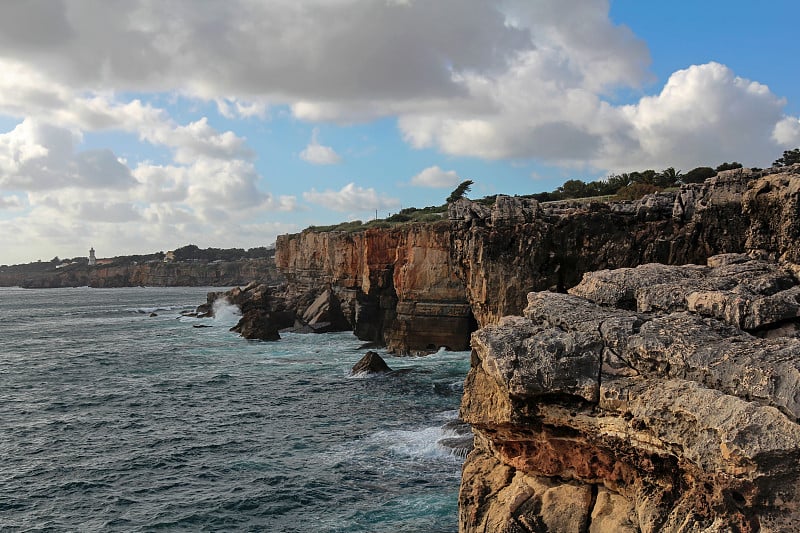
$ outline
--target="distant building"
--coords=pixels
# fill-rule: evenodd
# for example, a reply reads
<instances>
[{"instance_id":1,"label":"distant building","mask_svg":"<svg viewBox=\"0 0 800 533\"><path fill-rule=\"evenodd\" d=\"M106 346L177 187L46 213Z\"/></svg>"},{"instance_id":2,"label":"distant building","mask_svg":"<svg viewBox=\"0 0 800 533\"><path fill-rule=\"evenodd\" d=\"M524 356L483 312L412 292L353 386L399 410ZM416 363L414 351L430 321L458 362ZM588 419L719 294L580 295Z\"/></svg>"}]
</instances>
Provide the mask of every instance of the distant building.
<instances>
[{"instance_id":1,"label":"distant building","mask_svg":"<svg viewBox=\"0 0 800 533\"><path fill-rule=\"evenodd\" d=\"M162 262L167 263L174 262L176 259L174 251L167 251Z\"/></svg>"},{"instance_id":2,"label":"distant building","mask_svg":"<svg viewBox=\"0 0 800 533\"><path fill-rule=\"evenodd\" d=\"M89 255L88 264L90 266L95 266L97 262L95 254L95 250L92 246L89 251Z\"/></svg>"}]
</instances>

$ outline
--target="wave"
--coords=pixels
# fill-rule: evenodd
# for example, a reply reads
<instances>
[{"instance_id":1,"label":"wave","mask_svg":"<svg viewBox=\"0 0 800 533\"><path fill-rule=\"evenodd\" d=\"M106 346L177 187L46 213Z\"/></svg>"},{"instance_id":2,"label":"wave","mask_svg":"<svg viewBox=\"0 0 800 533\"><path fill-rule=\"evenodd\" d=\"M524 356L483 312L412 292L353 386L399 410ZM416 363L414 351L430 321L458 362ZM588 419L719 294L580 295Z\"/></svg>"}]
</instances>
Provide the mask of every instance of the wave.
<instances>
[{"instance_id":1,"label":"wave","mask_svg":"<svg viewBox=\"0 0 800 533\"><path fill-rule=\"evenodd\" d=\"M124 311L129 312L134 312L140 314L148 314L161 311L172 311L185 309L188 307L184 305L166 305L162 306L144 307L129 308L125 308Z\"/></svg>"},{"instance_id":2,"label":"wave","mask_svg":"<svg viewBox=\"0 0 800 533\"><path fill-rule=\"evenodd\" d=\"M215 300L212 308L213 312L214 321L223 324L235 325L241 317L241 311L238 306L232 304L223 298Z\"/></svg>"},{"instance_id":3,"label":"wave","mask_svg":"<svg viewBox=\"0 0 800 533\"><path fill-rule=\"evenodd\" d=\"M472 437L471 428L456 418L451 418L442 426L431 426L413 430L396 430L380 431L372 435L369 440L380 446L384 446L390 453L394 455L420 459L436 459L449 458L463 460L472 447Z\"/></svg>"}]
</instances>

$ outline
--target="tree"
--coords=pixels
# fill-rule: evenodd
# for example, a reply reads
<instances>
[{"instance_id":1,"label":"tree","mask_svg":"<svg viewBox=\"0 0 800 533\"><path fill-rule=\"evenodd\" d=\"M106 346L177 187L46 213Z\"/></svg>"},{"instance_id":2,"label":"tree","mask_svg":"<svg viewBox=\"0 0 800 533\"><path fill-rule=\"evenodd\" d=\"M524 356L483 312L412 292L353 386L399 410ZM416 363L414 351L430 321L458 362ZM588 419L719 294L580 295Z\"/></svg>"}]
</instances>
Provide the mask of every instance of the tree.
<instances>
[{"instance_id":1,"label":"tree","mask_svg":"<svg viewBox=\"0 0 800 533\"><path fill-rule=\"evenodd\" d=\"M587 184L581 180L575 179L571 179L566 181L563 185L557 188L557 192L562 193L564 198L583 198L589 196L588 191Z\"/></svg>"},{"instance_id":2,"label":"tree","mask_svg":"<svg viewBox=\"0 0 800 533\"><path fill-rule=\"evenodd\" d=\"M673 166L663 170L655 179L654 184L661 187L670 187L676 185L679 181L682 175L682 171L676 170Z\"/></svg>"},{"instance_id":3,"label":"tree","mask_svg":"<svg viewBox=\"0 0 800 533\"><path fill-rule=\"evenodd\" d=\"M702 183L707 179L716 175L717 173L713 168L709 167L698 167L691 170L685 174L681 178L682 183Z\"/></svg>"},{"instance_id":4,"label":"tree","mask_svg":"<svg viewBox=\"0 0 800 533\"><path fill-rule=\"evenodd\" d=\"M800 162L800 148L796 148L792 150L787 150L783 152L783 156L774 161L773 166L778 167L783 167L792 165Z\"/></svg>"},{"instance_id":5,"label":"tree","mask_svg":"<svg viewBox=\"0 0 800 533\"><path fill-rule=\"evenodd\" d=\"M716 171L719 172L727 170L731 170L741 168L744 166L740 163L735 161L730 163L726 162L723 163L716 167Z\"/></svg>"},{"instance_id":6,"label":"tree","mask_svg":"<svg viewBox=\"0 0 800 533\"><path fill-rule=\"evenodd\" d=\"M471 180L466 180L461 183L453 190L445 202L449 203L453 203L463 198L467 192L469 192L474 182Z\"/></svg>"}]
</instances>

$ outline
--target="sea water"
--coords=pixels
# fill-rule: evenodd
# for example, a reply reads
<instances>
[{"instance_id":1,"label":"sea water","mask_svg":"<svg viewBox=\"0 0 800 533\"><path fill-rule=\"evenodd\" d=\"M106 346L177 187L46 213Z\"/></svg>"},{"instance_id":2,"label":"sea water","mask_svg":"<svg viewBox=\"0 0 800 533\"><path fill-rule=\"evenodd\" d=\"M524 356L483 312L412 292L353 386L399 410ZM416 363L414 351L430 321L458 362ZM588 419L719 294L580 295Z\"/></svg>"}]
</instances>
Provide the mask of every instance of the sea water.
<instances>
[{"instance_id":1,"label":"sea water","mask_svg":"<svg viewBox=\"0 0 800 533\"><path fill-rule=\"evenodd\" d=\"M315 335L285 334L279 342L246 341L227 330L236 321L235 310L223 308L216 319L192 319L179 314L205 300L205 288L56 289L32 290L0 288L0 531L174 531L365 532L452 532L457 530L457 496L462 458L438 442L453 434L444 426L456 417L463 381L470 362L467 352L442 352L423 358L397 358L380 352L396 372L379 377L353 378L348 370L366 351L351 333Z\"/></svg>"}]
</instances>

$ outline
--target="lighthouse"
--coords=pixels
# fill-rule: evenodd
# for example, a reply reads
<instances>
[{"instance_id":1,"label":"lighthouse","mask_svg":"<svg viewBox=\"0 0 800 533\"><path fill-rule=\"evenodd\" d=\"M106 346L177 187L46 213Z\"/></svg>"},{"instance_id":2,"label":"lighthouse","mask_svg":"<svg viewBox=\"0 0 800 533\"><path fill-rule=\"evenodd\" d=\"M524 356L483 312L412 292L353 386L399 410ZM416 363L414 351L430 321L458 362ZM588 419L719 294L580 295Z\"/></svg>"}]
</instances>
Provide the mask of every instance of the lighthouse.
<instances>
[{"instance_id":1,"label":"lighthouse","mask_svg":"<svg viewBox=\"0 0 800 533\"><path fill-rule=\"evenodd\" d=\"M95 251L93 247L91 247L89 251L89 255L88 264L90 266L95 266L96 262Z\"/></svg>"}]
</instances>

